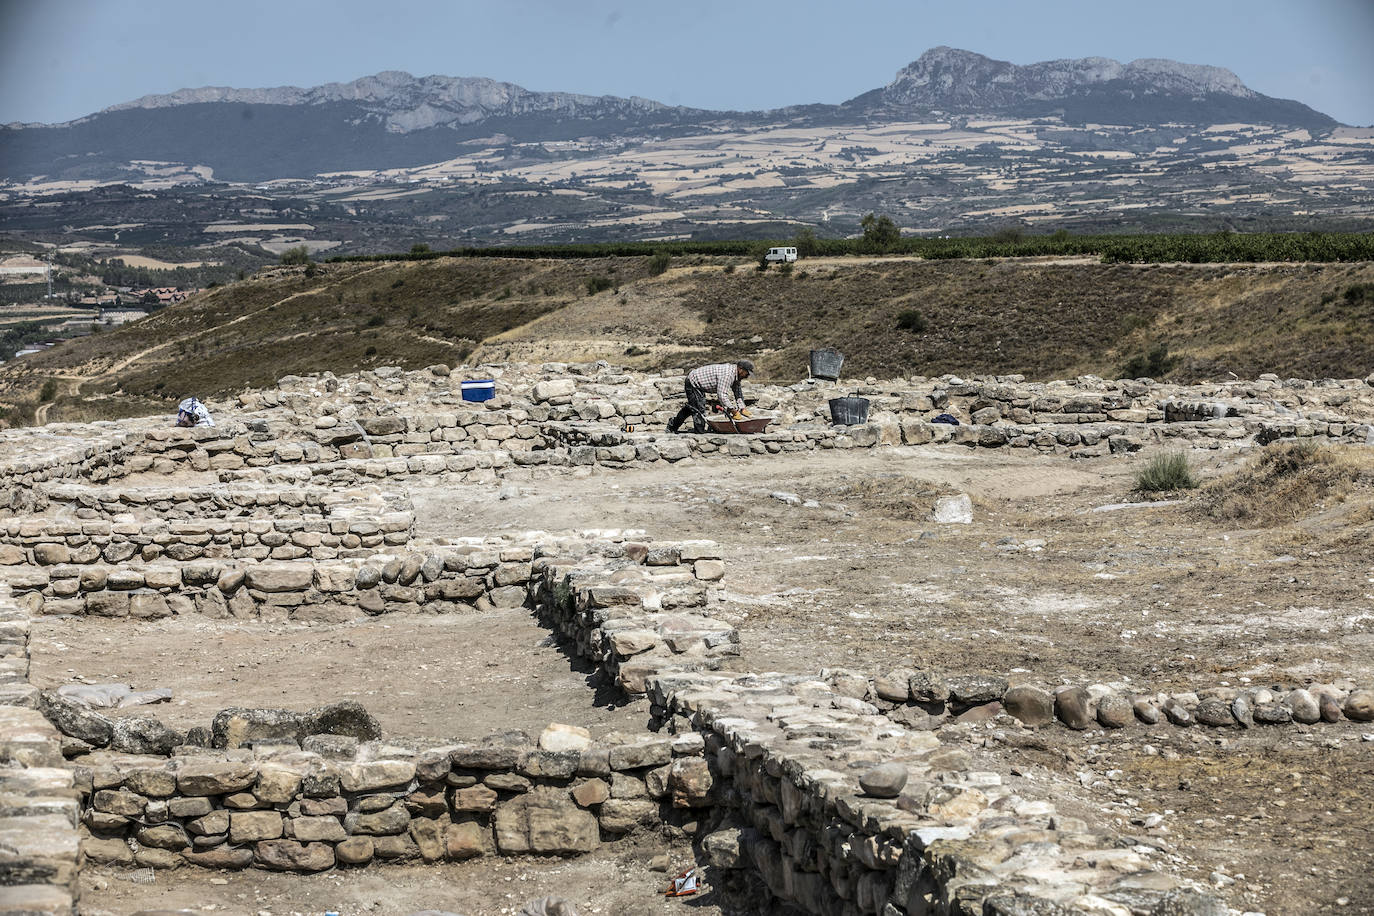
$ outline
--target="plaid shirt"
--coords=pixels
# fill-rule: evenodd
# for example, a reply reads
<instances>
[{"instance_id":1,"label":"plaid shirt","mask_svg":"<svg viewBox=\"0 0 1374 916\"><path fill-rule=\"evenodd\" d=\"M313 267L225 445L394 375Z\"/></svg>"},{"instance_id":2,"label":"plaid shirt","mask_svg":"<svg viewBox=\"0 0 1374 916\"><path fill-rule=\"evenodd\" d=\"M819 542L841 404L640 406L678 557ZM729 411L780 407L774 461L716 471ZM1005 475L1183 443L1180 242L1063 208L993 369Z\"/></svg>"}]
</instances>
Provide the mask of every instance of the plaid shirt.
<instances>
[{"instance_id":1,"label":"plaid shirt","mask_svg":"<svg viewBox=\"0 0 1374 916\"><path fill-rule=\"evenodd\" d=\"M708 394L714 392L720 404L727 410L743 408L744 404L737 365L733 363L724 363L704 366L691 371L686 378L690 385Z\"/></svg>"}]
</instances>

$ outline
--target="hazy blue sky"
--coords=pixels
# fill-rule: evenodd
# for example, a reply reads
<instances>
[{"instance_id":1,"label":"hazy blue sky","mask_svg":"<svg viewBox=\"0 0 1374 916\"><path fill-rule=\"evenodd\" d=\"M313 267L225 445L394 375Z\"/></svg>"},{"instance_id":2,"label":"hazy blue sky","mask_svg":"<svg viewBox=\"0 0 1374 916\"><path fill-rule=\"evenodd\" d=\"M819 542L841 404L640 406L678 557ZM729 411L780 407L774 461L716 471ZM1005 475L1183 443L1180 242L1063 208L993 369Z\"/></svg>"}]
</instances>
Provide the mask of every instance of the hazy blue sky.
<instances>
[{"instance_id":1,"label":"hazy blue sky","mask_svg":"<svg viewBox=\"0 0 1374 916\"><path fill-rule=\"evenodd\" d=\"M1023 64L1058 58L1103 56L1125 61L1145 56L1228 67L1255 91L1301 101L1346 123L1374 126L1374 0L942 0L933 4L919 0L775 0L771 2L534 0L411 2L324 0L0 0L0 121L63 122L142 95L203 86L263 87L347 81L383 70L494 78L535 90L642 96L668 103L716 109L756 109L811 102L838 102L889 82L896 71L933 46L948 45Z\"/></svg>"}]
</instances>

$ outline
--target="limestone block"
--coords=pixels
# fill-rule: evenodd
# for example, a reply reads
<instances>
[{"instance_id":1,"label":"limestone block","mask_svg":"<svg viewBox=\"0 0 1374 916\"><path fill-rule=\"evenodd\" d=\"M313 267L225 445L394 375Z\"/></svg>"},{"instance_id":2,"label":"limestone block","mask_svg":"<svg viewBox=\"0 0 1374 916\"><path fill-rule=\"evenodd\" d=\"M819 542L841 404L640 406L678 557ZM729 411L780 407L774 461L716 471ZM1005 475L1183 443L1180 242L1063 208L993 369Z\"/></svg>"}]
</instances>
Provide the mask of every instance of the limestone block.
<instances>
[{"instance_id":1,"label":"limestone block","mask_svg":"<svg viewBox=\"0 0 1374 916\"><path fill-rule=\"evenodd\" d=\"M612 798L603 803L599 812L599 825L609 834L625 834L640 826L651 826L658 821L658 803L645 799L618 799Z\"/></svg>"},{"instance_id":2,"label":"limestone block","mask_svg":"<svg viewBox=\"0 0 1374 916\"><path fill-rule=\"evenodd\" d=\"M300 843L289 840L274 839L257 843L255 847L255 861L264 868L276 870L305 871L310 872L326 870L333 867L335 863L335 848L327 843Z\"/></svg>"},{"instance_id":3,"label":"limestone block","mask_svg":"<svg viewBox=\"0 0 1374 916\"><path fill-rule=\"evenodd\" d=\"M271 593L305 591L311 587L314 574L312 566L305 564L259 564L246 568L248 588Z\"/></svg>"},{"instance_id":4,"label":"limestone block","mask_svg":"<svg viewBox=\"0 0 1374 916\"><path fill-rule=\"evenodd\" d=\"M289 834L301 842L340 842L347 839L348 835L338 818L327 816L294 817L288 821Z\"/></svg>"},{"instance_id":5,"label":"limestone block","mask_svg":"<svg viewBox=\"0 0 1374 916\"><path fill-rule=\"evenodd\" d=\"M580 751L590 747L591 743L590 731L582 727L558 723L552 723L544 729L537 741L541 750L557 752L574 751Z\"/></svg>"},{"instance_id":6,"label":"limestone block","mask_svg":"<svg viewBox=\"0 0 1374 916\"><path fill-rule=\"evenodd\" d=\"M208 796L225 794L250 788L257 780L256 770L251 764L190 757L182 759L177 768L178 792L188 796Z\"/></svg>"},{"instance_id":7,"label":"limestone block","mask_svg":"<svg viewBox=\"0 0 1374 916\"><path fill-rule=\"evenodd\" d=\"M565 790L541 787L501 805L494 814L494 827L497 847L503 854L520 854L524 853L565 855L590 852L599 846L599 835L596 817L574 804Z\"/></svg>"},{"instance_id":8,"label":"limestone block","mask_svg":"<svg viewBox=\"0 0 1374 916\"><path fill-rule=\"evenodd\" d=\"M281 837L283 832L283 820L281 814L275 811L235 811L230 814L229 838L232 843L239 844L263 840L269 840Z\"/></svg>"},{"instance_id":9,"label":"limestone block","mask_svg":"<svg viewBox=\"0 0 1374 916\"><path fill-rule=\"evenodd\" d=\"M340 843L335 848L335 855L340 863L352 865L364 865L371 861L375 853L375 846L371 837L352 837Z\"/></svg>"},{"instance_id":10,"label":"limestone block","mask_svg":"<svg viewBox=\"0 0 1374 916\"><path fill-rule=\"evenodd\" d=\"M492 846L492 838L489 830L474 822L448 823L443 829L444 854L449 860L459 861L477 857L490 853Z\"/></svg>"}]
</instances>

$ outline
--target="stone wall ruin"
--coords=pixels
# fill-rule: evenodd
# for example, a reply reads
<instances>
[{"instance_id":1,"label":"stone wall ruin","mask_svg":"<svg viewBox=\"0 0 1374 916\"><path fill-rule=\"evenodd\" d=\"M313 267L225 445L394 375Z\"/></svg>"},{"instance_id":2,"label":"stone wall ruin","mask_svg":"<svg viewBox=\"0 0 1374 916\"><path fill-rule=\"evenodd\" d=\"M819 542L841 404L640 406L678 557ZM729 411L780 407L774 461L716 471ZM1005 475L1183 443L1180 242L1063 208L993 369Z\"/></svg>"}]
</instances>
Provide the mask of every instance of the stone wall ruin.
<instances>
[{"instance_id":1,"label":"stone wall ruin","mask_svg":"<svg viewBox=\"0 0 1374 916\"><path fill-rule=\"evenodd\" d=\"M680 406L681 376L646 376L596 364L483 367L499 395L481 405L461 401L457 376L445 368L292 379L211 408L222 421L216 429L172 430L160 419L0 432L0 707L0 879L7 912L74 913L81 862L311 870L394 861L450 861L488 854L580 854L637 828L670 829L692 836L707 866L752 874L774 899L816 914L1220 913L1217 902L1175 878L1160 858L1122 843L1109 827L1075 818L933 737L930 726L1008 715L1030 726L1090 730L1142 723L1232 728L1374 719L1374 694L1352 682L1154 692L1146 685L1080 685L976 672L840 671L757 674L730 670L745 634L713 615L713 593L727 573L718 544L660 541L644 533L418 539L407 487L476 484L702 461L760 460L788 452L939 444L1022 448L1087 460L1154 446L1219 449L1301 437L1362 444L1374 440L1372 380L1255 380L1193 387L1088 378L1041 384L1014 377L748 387L761 409L778 415L772 432L755 436L668 436L659 430ZM174 615L327 622L383 613L461 613L486 606L525 607L618 690L650 699L655 733L592 742L577 729L555 728L536 741L514 735L466 746L397 747L329 707L299 715L227 710L223 723L181 734L143 716L114 722L75 710L27 683L29 619L46 614L145 620ZM872 400L869 424L831 427L825 400L853 392ZM941 412L955 412L961 426L930 422Z\"/></svg>"}]
</instances>

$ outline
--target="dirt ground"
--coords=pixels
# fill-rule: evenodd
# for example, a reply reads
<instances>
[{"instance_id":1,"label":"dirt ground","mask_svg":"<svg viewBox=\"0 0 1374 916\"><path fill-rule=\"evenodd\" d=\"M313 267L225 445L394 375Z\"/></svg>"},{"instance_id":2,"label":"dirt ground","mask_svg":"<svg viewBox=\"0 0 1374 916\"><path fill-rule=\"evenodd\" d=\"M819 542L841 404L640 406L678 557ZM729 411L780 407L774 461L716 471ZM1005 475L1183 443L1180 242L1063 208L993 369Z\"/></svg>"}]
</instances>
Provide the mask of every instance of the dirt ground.
<instances>
[{"instance_id":1,"label":"dirt ground","mask_svg":"<svg viewBox=\"0 0 1374 916\"><path fill-rule=\"evenodd\" d=\"M535 737L551 722L583 725L597 737L610 730L641 732L649 719L647 700L630 701L587 685L592 669L564 654L525 609L463 615L375 617L338 625L298 626L176 617L134 627L114 620L44 618L34 624L31 680L48 689L82 676L88 683L125 682L139 689L166 687L174 691L171 703L113 711L115 715L153 715L176 728L207 725L219 710L229 705L304 708L345 699L357 700L378 718L388 739L430 744L476 739L517 728Z\"/></svg>"},{"instance_id":2,"label":"dirt ground","mask_svg":"<svg viewBox=\"0 0 1374 916\"><path fill-rule=\"evenodd\" d=\"M553 895L571 902L581 916L660 916L677 913L704 916L746 916L751 910L739 908L737 895L726 895L708 884L698 895L670 900L660 895L670 876L694 865L691 848L683 843L671 844L651 837L626 840L574 859L481 859L455 864L376 867L354 870L337 869L317 876L257 871L216 873L193 869L157 873L152 883L147 869L86 868L82 877L83 916L120 916L153 909L166 916L172 912L294 916L335 912L345 916L401 916L430 910L469 916L501 916L518 913L525 904ZM669 871L650 869L651 861L666 854Z\"/></svg>"},{"instance_id":3,"label":"dirt ground","mask_svg":"<svg viewBox=\"0 0 1374 916\"><path fill-rule=\"evenodd\" d=\"M1342 506L1313 506L1306 523L1252 531L1203 519L1188 502L1136 505L1132 477L1149 455L1076 461L1004 449L983 451L950 446L811 454L521 481L500 500L497 487L450 487L424 480L411 485L421 537L538 529L641 528L657 538L711 537L724 545L728 570L719 613L741 628L740 670L805 671L836 665L871 673L898 666L957 672L984 670L1039 684L1113 682L1123 690L1302 684L1308 680L1374 681L1374 543L1343 537ZM347 624L294 627L191 619L130 626L114 622L43 620L34 628L34 681L45 688L79 677L173 688L174 703L154 710L179 725L203 724L223 705L308 705L357 698L381 720L389 736L461 740L516 726L535 734L552 720L600 730L640 728L648 716L643 704L616 705L520 610L450 617L376 618ZM1287 727L1248 733L1135 727L1107 737L1051 729L1014 735L996 749L1007 767L1037 767L1048 795L1120 817L1119 829L1165 845L1176 869L1218 887L1238 907L1267 913L1374 912L1374 808L1368 801L1374 746L1357 726ZM333 877L237 876L284 902L335 879L362 896L375 881L418 903L433 887L426 868ZM974 507L972 524L937 524L928 518L937 494L969 493ZM1216 478L1250 459L1238 450L1192 454L1201 475ZM104 901L129 882L112 881L91 900ZM1130 823L1150 812L1165 819L1152 829ZM600 865L560 865L591 876Z\"/></svg>"}]
</instances>

